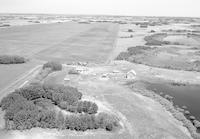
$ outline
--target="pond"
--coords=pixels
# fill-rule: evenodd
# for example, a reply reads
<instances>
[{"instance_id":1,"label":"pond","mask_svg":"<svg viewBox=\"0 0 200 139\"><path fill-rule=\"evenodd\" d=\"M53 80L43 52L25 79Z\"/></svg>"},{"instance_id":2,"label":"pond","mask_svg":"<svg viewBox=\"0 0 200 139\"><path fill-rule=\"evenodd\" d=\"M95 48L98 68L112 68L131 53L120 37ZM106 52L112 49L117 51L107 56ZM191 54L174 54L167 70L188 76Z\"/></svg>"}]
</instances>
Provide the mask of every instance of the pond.
<instances>
[{"instance_id":1,"label":"pond","mask_svg":"<svg viewBox=\"0 0 200 139\"><path fill-rule=\"evenodd\" d=\"M173 101L174 105L178 105L179 107L186 106L189 111L190 111L191 115L195 116L197 120L199 120L200 122L200 85L183 85L167 83L168 82L151 83L147 82L149 83L146 83L146 88L155 92L156 93L160 94L162 91L163 95L169 95L173 97Z\"/></svg>"}]
</instances>

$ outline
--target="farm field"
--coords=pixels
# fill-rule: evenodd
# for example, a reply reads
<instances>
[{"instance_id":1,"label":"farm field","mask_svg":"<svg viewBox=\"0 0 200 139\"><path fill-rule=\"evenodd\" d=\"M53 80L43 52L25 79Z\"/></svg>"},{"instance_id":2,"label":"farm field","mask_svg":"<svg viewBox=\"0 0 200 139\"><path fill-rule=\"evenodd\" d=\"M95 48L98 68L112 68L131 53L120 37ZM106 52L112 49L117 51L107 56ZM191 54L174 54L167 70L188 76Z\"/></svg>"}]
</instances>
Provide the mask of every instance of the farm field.
<instances>
[{"instance_id":1,"label":"farm field","mask_svg":"<svg viewBox=\"0 0 200 139\"><path fill-rule=\"evenodd\" d=\"M99 62L103 62L112 50L114 46L115 41L118 29L118 25L107 23L82 24L70 22L66 23L62 23L46 24L34 25L20 26L8 28L0 29L0 54L10 54L21 55L30 58L36 58L40 60L58 60L63 62L78 61L82 60L83 61L88 61L92 62L94 61Z\"/></svg>"}]
</instances>

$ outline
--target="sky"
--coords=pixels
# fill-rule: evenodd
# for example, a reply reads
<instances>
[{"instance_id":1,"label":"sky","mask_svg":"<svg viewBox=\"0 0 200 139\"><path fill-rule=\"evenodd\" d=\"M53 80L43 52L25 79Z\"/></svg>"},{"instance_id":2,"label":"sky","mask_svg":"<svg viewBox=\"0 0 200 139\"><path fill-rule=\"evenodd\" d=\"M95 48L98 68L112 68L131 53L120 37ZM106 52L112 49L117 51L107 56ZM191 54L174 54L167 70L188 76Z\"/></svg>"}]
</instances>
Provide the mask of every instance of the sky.
<instances>
[{"instance_id":1,"label":"sky","mask_svg":"<svg viewBox=\"0 0 200 139\"><path fill-rule=\"evenodd\" d=\"M0 13L43 13L66 14L83 14L96 15L94 14L103 15L119 15L142 16L171 16L194 17L200 17L200 0L0 0Z\"/></svg>"}]
</instances>

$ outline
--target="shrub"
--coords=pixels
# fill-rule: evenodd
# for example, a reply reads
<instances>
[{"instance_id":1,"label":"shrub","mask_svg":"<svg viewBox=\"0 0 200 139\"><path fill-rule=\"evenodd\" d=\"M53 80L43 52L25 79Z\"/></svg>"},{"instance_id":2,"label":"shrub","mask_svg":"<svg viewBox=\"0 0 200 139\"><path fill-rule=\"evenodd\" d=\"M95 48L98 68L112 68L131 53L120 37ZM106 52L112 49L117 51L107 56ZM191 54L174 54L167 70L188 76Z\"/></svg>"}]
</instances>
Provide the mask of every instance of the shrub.
<instances>
[{"instance_id":1,"label":"shrub","mask_svg":"<svg viewBox=\"0 0 200 139\"><path fill-rule=\"evenodd\" d=\"M131 55L127 52L122 52L117 56L116 60L127 60L130 56Z\"/></svg>"},{"instance_id":2,"label":"shrub","mask_svg":"<svg viewBox=\"0 0 200 139\"><path fill-rule=\"evenodd\" d=\"M118 122L117 118L112 115L110 115L106 113L102 113L104 112L101 113L100 112L96 118L96 124L101 128L105 129L109 131L113 130L115 127L119 126L118 123Z\"/></svg>"},{"instance_id":3,"label":"shrub","mask_svg":"<svg viewBox=\"0 0 200 139\"><path fill-rule=\"evenodd\" d=\"M60 112L59 111L56 121L56 127L59 129L64 129L65 119L62 113Z\"/></svg>"},{"instance_id":4,"label":"shrub","mask_svg":"<svg viewBox=\"0 0 200 139\"><path fill-rule=\"evenodd\" d=\"M132 29L128 29L128 32L133 32L133 30Z\"/></svg>"},{"instance_id":5,"label":"shrub","mask_svg":"<svg viewBox=\"0 0 200 139\"><path fill-rule=\"evenodd\" d=\"M47 84L43 87L45 91L46 92L45 97L47 97L51 99L57 103L57 104L62 101L66 101L70 104L74 104L72 103L76 102L82 98L82 93L77 90L77 89L73 87L67 86L56 84Z\"/></svg>"},{"instance_id":6,"label":"shrub","mask_svg":"<svg viewBox=\"0 0 200 139\"><path fill-rule=\"evenodd\" d=\"M80 115L70 115L66 116L64 124L64 128L67 129L75 130L80 131L85 131L89 129L95 129L95 117L94 115L82 114Z\"/></svg>"},{"instance_id":7,"label":"shrub","mask_svg":"<svg viewBox=\"0 0 200 139\"><path fill-rule=\"evenodd\" d=\"M90 114L94 114L97 113L98 107L95 103L88 101L81 101L79 102L78 103L77 112L82 113L82 112Z\"/></svg>"},{"instance_id":8,"label":"shrub","mask_svg":"<svg viewBox=\"0 0 200 139\"><path fill-rule=\"evenodd\" d=\"M75 112L82 113L93 114L97 113L98 107L95 103L88 101L83 101L75 102L72 104L70 104L70 103L66 101L62 101L59 103L59 107L62 109L66 110L70 112L77 113Z\"/></svg>"},{"instance_id":9,"label":"shrub","mask_svg":"<svg viewBox=\"0 0 200 139\"><path fill-rule=\"evenodd\" d=\"M69 115L71 116L66 116L65 123L65 128L67 129L76 130L74 129L78 130L79 119L77 115Z\"/></svg>"},{"instance_id":10,"label":"shrub","mask_svg":"<svg viewBox=\"0 0 200 139\"><path fill-rule=\"evenodd\" d=\"M74 105L70 105L67 107L67 111L75 113L77 112L77 105L76 104Z\"/></svg>"},{"instance_id":11,"label":"shrub","mask_svg":"<svg viewBox=\"0 0 200 139\"><path fill-rule=\"evenodd\" d=\"M157 32L154 30L149 31L152 33Z\"/></svg>"},{"instance_id":12,"label":"shrub","mask_svg":"<svg viewBox=\"0 0 200 139\"><path fill-rule=\"evenodd\" d=\"M4 119L7 120L13 120L15 114L23 110L27 111L31 110L29 111L37 110L37 106L35 105L30 101L17 101L8 107L4 116Z\"/></svg>"},{"instance_id":13,"label":"shrub","mask_svg":"<svg viewBox=\"0 0 200 139\"><path fill-rule=\"evenodd\" d=\"M42 86L43 85L37 84L33 85L30 85L17 90L15 92L19 94L28 100L32 100L40 98L43 96L44 96L45 92Z\"/></svg>"},{"instance_id":14,"label":"shrub","mask_svg":"<svg viewBox=\"0 0 200 139\"><path fill-rule=\"evenodd\" d=\"M22 110L18 112L14 115L13 121L14 123L14 127L12 128L20 130L29 129L36 127L38 121L37 121L36 117L38 113L37 111L26 110Z\"/></svg>"},{"instance_id":15,"label":"shrub","mask_svg":"<svg viewBox=\"0 0 200 139\"><path fill-rule=\"evenodd\" d=\"M5 129L7 130L16 129L14 124L13 120L6 120L5 123Z\"/></svg>"},{"instance_id":16,"label":"shrub","mask_svg":"<svg viewBox=\"0 0 200 139\"><path fill-rule=\"evenodd\" d=\"M147 51L153 50L157 48L155 48L144 46L136 46L134 47L129 47L127 50L127 52L122 52L117 56L116 60L124 60L131 61L130 58L134 58L133 59L135 58L131 56L133 56L143 54Z\"/></svg>"},{"instance_id":17,"label":"shrub","mask_svg":"<svg viewBox=\"0 0 200 139\"><path fill-rule=\"evenodd\" d=\"M53 93L55 93L55 91L56 85L52 84L44 84L43 87L44 91L45 89L45 94L42 96L45 98L51 99L52 100Z\"/></svg>"},{"instance_id":18,"label":"shrub","mask_svg":"<svg viewBox=\"0 0 200 139\"><path fill-rule=\"evenodd\" d=\"M65 88L64 93L70 93L79 100L82 98L82 93L77 90L79 89L69 86L65 86L64 90Z\"/></svg>"},{"instance_id":19,"label":"shrub","mask_svg":"<svg viewBox=\"0 0 200 139\"><path fill-rule=\"evenodd\" d=\"M62 70L62 64L59 63L54 61L49 61L51 62L48 62L43 65L43 69L47 68L51 68L52 71L58 71Z\"/></svg>"},{"instance_id":20,"label":"shrub","mask_svg":"<svg viewBox=\"0 0 200 139\"><path fill-rule=\"evenodd\" d=\"M80 98L78 95L79 94L74 94L71 92L67 92L69 93L63 93L61 97L62 97L62 100L67 102L71 105L72 105L77 102Z\"/></svg>"},{"instance_id":21,"label":"shrub","mask_svg":"<svg viewBox=\"0 0 200 139\"><path fill-rule=\"evenodd\" d=\"M69 103L65 101L61 101L63 102L60 102L59 107L62 109L66 109L67 110L69 106Z\"/></svg>"},{"instance_id":22,"label":"shrub","mask_svg":"<svg viewBox=\"0 0 200 139\"><path fill-rule=\"evenodd\" d=\"M146 50L150 50L155 49L150 47L144 46L137 46L135 47L130 47L127 49L129 54L130 55L134 55L143 54Z\"/></svg>"},{"instance_id":23,"label":"shrub","mask_svg":"<svg viewBox=\"0 0 200 139\"><path fill-rule=\"evenodd\" d=\"M52 96L52 101L55 102L56 105L60 105L59 104L62 100L62 98L63 94L55 93L53 93Z\"/></svg>"},{"instance_id":24,"label":"shrub","mask_svg":"<svg viewBox=\"0 0 200 139\"><path fill-rule=\"evenodd\" d=\"M27 100L21 96L20 95L15 93L12 93L2 99L0 103L0 105L2 109L2 110L6 110L13 104L14 104L19 101L20 103L20 101L23 102Z\"/></svg>"},{"instance_id":25,"label":"shrub","mask_svg":"<svg viewBox=\"0 0 200 139\"><path fill-rule=\"evenodd\" d=\"M50 99L42 98L38 98L40 99L37 99L33 101L35 105L36 105L44 109L51 109L54 104Z\"/></svg>"},{"instance_id":26,"label":"shrub","mask_svg":"<svg viewBox=\"0 0 200 139\"><path fill-rule=\"evenodd\" d=\"M46 110L41 111L38 115L37 118L38 122L39 120L39 125L37 126L44 128L56 128L56 113L52 111Z\"/></svg>"},{"instance_id":27,"label":"shrub","mask_svg":"<svg viewBox=\"0 0 200 139\"><path fill-rule=\"evenodd\" d=\"M70 69L68 72L68 74L78 74L76 75L80 74L77 70L73 69Z\"/></svg>"},{"instance_id":28,"label":"shrub","mask_svg":"<svg viewBox=\"0 0 200 139\"><path fill-rule=\"evenodd\" d=\"M0 58L0 64L19 64L27 62L26 61L26 59L24 57L11 55L1 55Z\"/></svg>"},{"instance_id":29,"label":"shrub","mask_svg":"<svg viewBox=\"0 0 200 139\"><path fill-rule=\"evenodd\" d=\"M43 92L43 97L46 98L51 99L55 104L60 106L63 107L59 104L62 102L66 102L70 105L72 105L80 100L82 96L82 93L77 90L77 89L73 87L67 86L56 84L45 84L44 86L43 84L44 94Z\"/></svg>"},{"instance_id":30,"label":"shrub","mask_svg":"<svg viewBox=\"0 0 200 139\"><path fill-rule=\"evenodd\" d=\"M36 109L32 110L28 110L24 109L19 111L15 113L12 119L6 119L6 129L22 130L29 129L36 127L49 128L55 128L56 126L56 116L55 112L43 110Z\"/></svg>"},{"instance_id":31,"label":"shrub","mask_svg":"<svg viewBox=\"0 0 200 139\"><path fill-rule=\"evenodd\" d=\"M80 98L81 100L82 94L82 93L77 90L79 89L70 86L66 86L59 84L45 84L43 87L46 92L48 92L48 94L58 93L61 94L65 94L69 96L72 95L70 96L74 97L79 100ZM63 98L64 100L68 98ZM65 97L67 97L66 95Z\"/></svg>"},{"instance_id":32,"label":"shrub","mask_svg":"<svg viewBox=\"0 0 200 139\"><path fill-rule=\"evenodd\" d=\"M92 116L85 114L83 115L78 116L80 117L79 123L80 121L79 126L80 130L82 131L86 131L88 129L93 129L94 121L93 119L92 121Z\"/></svg>"},{"instance_id":33,"label":"shrub","mask_svg":"<svg viewBox=\"0 0 200 139\"><path fill-rule=\"evenodd\" d=\"M84 131L88 129L96 129L101 128L105 129L109 131L112 131L115 127L119 126L118 123L118 119L117 121L116 117L109 115L105 113L101 113L95 117L95 115L84 114L76 115L67 115L65 119L64 126L65 129L78 130Z\"/></svg>"},{"instance_id":34,"label":"shrub","mask_svg":"<svg viewBox=\"0 0 200 139\"><path fill-rule=\"evenodd\" d=\"M95 129L95 115L92 115L84 114L80 116L81 120L82 128L80 129L85 130L85 127L87 127L87 129Z\"/></svg>"},{"instance_id":35,"label":"shrub","mask_svg":"<svg viewBox=\"0 0 200 139\"><path fill-rule=\"evenodd\" d=\"M163 39L162 38L167 36L167 34L165 33L156 33L158 34L154 34L150 36L147 36L143 39L147 42L146 45L152 45L161 46L162 44L166 44L166 45L171 43L168 41L163 41ZM161 37L161 39L157 39L157 37Z\"/></svg>"}]
</instances>

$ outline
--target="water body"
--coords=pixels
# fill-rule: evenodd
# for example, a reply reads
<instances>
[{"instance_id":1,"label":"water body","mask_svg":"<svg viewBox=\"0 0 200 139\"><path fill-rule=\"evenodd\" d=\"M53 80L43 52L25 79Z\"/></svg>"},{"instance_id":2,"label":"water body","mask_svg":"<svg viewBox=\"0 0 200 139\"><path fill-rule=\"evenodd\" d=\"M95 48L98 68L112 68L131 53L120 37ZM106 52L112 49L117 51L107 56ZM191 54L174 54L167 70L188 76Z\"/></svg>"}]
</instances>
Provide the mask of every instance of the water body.
<instances>
[{"instance_id":1,"label":"water body","mask_svg":"<svg viewBox=\"0 0 200 139\"><path fill-rule=\"evenodd\" d=\"M187 109L190 111L191 115L195 116L197 120L199 120L200 122L200 85L183 85L177 86L179 85L173 85L169 83L164 82L161 82L157 83L148 83L146 84L146 88L149 90L151 90L159 94L161 91L164 95L166 94L171 96L174 97L173 101L175 105L178 105L179 107L183 106L187 106Z\"/></svg>"}]
</instances>

